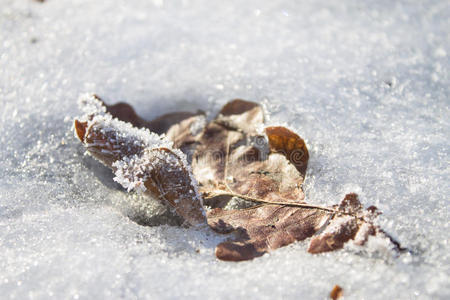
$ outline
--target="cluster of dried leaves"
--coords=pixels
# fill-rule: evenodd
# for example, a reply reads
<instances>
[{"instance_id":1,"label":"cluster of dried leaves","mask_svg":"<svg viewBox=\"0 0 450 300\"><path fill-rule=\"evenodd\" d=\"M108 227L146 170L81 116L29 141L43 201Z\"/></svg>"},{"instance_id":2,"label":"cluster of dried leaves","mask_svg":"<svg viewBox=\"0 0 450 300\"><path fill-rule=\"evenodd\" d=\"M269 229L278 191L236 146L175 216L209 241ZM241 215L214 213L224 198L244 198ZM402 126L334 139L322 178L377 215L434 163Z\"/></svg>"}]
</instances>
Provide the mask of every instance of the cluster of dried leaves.
<instances>
[{"instance_id":1,"label":"cluster of dried leaves","mask_svg":"<svg viewBox=\"0 0 450 300\"><path fill-rule=\"evenodd\" d=\"M83 122L75 119L75 128L77 136L87 147L88 152L117 172L117 162L132 157L137 157L139 172L127 172L142 179L146 192L171 207L190 224L207 223L214 231L225 234L233 232L234 236L216 247L216 255L220 260L235 261L249 260L286 245L312 237L308 249L309 253L318 253L340 249L346 243L350 241L357 245L365 245L370 235L390 240L393 249L401 250L399 244L372 222L379 213L374 206L364 210L356 194L348 194L339 205L323 207L305 203L302 187L305 177L309 156L304 140L286 127L264 127L264 116L262 108L258 104L242 100L234 100L225 105L214 119L206 124L204 113L175 113L164 115L152 121L147 121L139 117L130 105L123 103L109 106L95 95L93 99L106 108L106 114L138 128L145 128L158 134L166 134L162 139L172 140L174 149L179 149L187 156L187 161L181 158L179 153L169 147L149 146L126 136L116 128L102 128L102 123L95 122L95 116L91 115ZM237 202L246 203L246 208L242 208L244 204L234 208L230 203ZM205 217L203 205L209 207ZM191 179L193 175L198 186ZM165 155L154 155L161 152Z\"/></svg>"}]
</instances>

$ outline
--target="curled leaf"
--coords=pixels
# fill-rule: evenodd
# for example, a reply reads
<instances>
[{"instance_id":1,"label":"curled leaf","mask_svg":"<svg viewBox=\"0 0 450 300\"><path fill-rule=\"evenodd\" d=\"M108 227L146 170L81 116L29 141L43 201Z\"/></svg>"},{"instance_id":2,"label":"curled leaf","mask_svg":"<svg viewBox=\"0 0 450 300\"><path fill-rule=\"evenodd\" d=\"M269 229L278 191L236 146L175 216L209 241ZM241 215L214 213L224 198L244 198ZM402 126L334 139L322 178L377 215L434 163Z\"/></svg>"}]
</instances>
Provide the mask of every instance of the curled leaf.
<instances>
[{"instance_id":1,"label":"curled leaf","mask_svg":"<svg viewBox=\"0 0 450 300\"><path fill-rule=\"evenodd\" d=\"M91 101L92 114L88 114L85 121L75 120L75 133L85 146L88 152L108 167L112 168L116 176L114 180L118 182L129 191L134 189L148 194L174 209L177 214L185 219L189 224L193 225L207 222L202 204L202 199L198 192L196 183L192 176L184 155L181 151L172 148L171 143L158 135L144 129L138 129L125 122L115 119L107 112L101 108L103 104L97 102L97 97L91 97L84 100Z\"/></svg>"},{"instance_id":2,"label":"curled leaf","mask_svg":"<svg viewBox=\"0 0 450 300\"><path fill-rule=\"evenodd\" d=\"M292 164L296 167L298 171L304 175L306 171L309 158L309 154L305 143L303 139L296 134L284 127L267 127L265 131L269 140L269 143L271 151L274 152L282 153L289 161Z\"/></svg>"}]
</instances>

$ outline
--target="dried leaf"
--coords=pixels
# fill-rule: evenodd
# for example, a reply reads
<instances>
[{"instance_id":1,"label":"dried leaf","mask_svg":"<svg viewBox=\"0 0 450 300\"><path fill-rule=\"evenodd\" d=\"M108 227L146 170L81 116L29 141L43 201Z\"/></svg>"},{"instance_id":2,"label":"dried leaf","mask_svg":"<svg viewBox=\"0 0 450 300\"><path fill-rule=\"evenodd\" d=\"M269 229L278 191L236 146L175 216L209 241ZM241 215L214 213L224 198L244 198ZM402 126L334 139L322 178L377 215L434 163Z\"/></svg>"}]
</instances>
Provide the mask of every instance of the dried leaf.
<instances>
[{"instance_id":1,"label":"dried leaf","mask_svg":"<svg viewBox=\"0 0 450 300\"><path fill-rule=\"evenodd\" d=\"M216 231L222 233L237 232L237 237L231 241L221 243L217 246L215 252L218 259L230 261L239 261L251 259L262 255L267 252L310 237L319 230L329 217L325 211L314 209L303 209L296 207L291 207L276 205L264 205L248 209L228 210L217 208L208 213L208 224Z\"/></svg>"},{"instance_id":2,"label":"dried leaf","mask_svg":"<svg viewBox=\"0 0 450 300\"><path fill-rule=\"evenodd\" d=\"M160 134L166 134L170 140L175 141L177 139L185 139L186 131L193 131L196 135L204 126L204 113L200 110L195 113L189 112L180 112L164 114L151 121L147 121L137 115L132 106L126 103L120 102L113 105L107 105L99 96L94 94L89 97L95 99L100 104L106 108L106 112L109 113L112 117L127 123L129 123L138 128L146 128L155 133ZM193 119L201 122L199 124L193 124ZM93 101L85 99L83 105L87 105L86 101ZM192 128L196 125L197 125L197 128ZM186 123L189 119L190 121Z\"/></svg>"},{"instance_id":3,"label":"dried leaf","mask_svg":"<svg viewBox=\"0 0 450 300\"><path fill-rule=\"evenodd\" d=\"M195 184L191 179L189 169L182 153L166 145L161 145L162 138L156 135L152 136L152 145L141 141L144 130L112 130L97 125L98 115L110 115L139 128L148 128L158 133L162 133L187 155L192 165L192 172L199 185L199 190L205 201L212 208L208 213L208 224L215 231L221 233L234 233L234 237L216 246L216 255L219 259L233 261L248 260L291 243L312 237L308 251L314 253L336 250L352 240L355 245L365 245L370 235L389 239L397 250L403 250L397 242L373 223L373 219L379 214L374 206L364 210L355 193L347 195L339 206L323 207L304 203L303 183L308 163L309 154L304 140L289 129L282 127L264 127L264 116L262 108L256 103L238 99L229 102L209 124L205 124L205 118L202 112L168 114L149 122L139 117L129 105L124 103L108 106L95 96L96 103L85 106L86 120L76 121L75 125L77 136L86 144L89 152L113 168L124 186L135 188L141 186L148 192L175 207L176 212L192 224L204 222L201 200ZM231 198L253 202L253 207L228 209Z\"/></svg>"},{"instance_id":4,"label":"dried leaf","mask_svg":"<svg viewBox=\"0 0 450 300\"><path fill-rule=\"evenodd\" d=\"M304 140L296 134L284 127L267 127L262 135L259 129L263 127L263 111L257 104L241 100L235 100L228 103L197 139L198 145L195 151L192 164L194 175L198 180L202 194L207 199L206 203L216 208L208 213L208 223L213 230L221 233L234 231L236 235L232 240L219 244L216 249L216 255L219 259L235 261L248 260L280 247L311 237L320 230L320 234L312 239L309 250L312 254L339 249L347 242L354 239L355 244L364 245L370 235L377 235L378 229L371 223L374 216L371 210L364 212L356 194L348 194L339 207L328 207L309 206L303 203L304 195L301 185L304 181L309 155ZM255 208L224 210L228 199L224 195L235 196L262 204ZM218 197L220 201L212 201Z\"/></svg>"},{"instance_id":5,"label":"dried leaf","mask_svg":"<svg viewBox=\"0 0 450 300\"><path fill-rule=\"evenodd\" d=\"M178 112L165 114L151 121L147 121L138 116L132 107L126 103L119 103L112 105L108 105L96 95L93 96L102 103L106 107L106 111L116 118L122 121L127 122L138 128L146 128L155 133L160 134L165 134L168 140L173 141L173 147L179 149L188 156L188 161L190 161L192 154L191 147L195 142L195 136L204 128L206 120L204 112L200 110L195 113L187 112Z\"/></svg>"},{"instance_id":6,"label":"dried leaf","mask_svg":"<svg viewBox=\"0 0 450 300\"><path fill-rule=\"evenodd\" d=\"M342 248L345 242L353 238L356 233L358 229L357 220L353 216L345 215L346 216L335 217L320 235L313 237L308 248L308 252L313 253L318 253L330 251Z\"/></svg>"},{"instance_id":7,"label":"dried leaf","mask_svg":"<svg viewBox=\"0 0 450 300\"><path fill-rule=\"evenodd\" d=\"M129 190L135 190L147 193L173 208L178 215L182 217L191 225L201 224L206 222L204 210L202 204L202 199L198 193L196 183L192 176L188 165L182 152L176 149L172 149L170 143L159 136L146 130L134 128L127 123L113 118L106 110L102 109L103 103L98 102L96 97L87 97L86 101L91 105L90 112L86 117L86 121L75 120L75 131L77 136L83 143L89 153L114 171L116 181Z\"/></svg>"},{"instance_id":8,"label":"dried leaf","mask_svg":"<svg viewBox=\"0 0 450 300\"><path fill-rule=\"evenodd\" d=\"M254 103L238 99L226 104L213 121L209 123L198 137L192 163L193 173L199 183L201 193L209 199L208 204L215 207L224 207L231 197L222 197L228 194L243 195L252 198L275 202L301 203L304 198L304 194L301 188L304 178L307 162L308 154L304 141L297 135L284 127L270 127L266 129L267 136L263 131L263 112L261 107ZM268 251L312 236L329 217L326 211L274 205L268 205L241 210L225 210L217 208L208 213L208 224L215 230L219 232L230 230L238 232L235 241L221 243L216 249L216 257L225 260L247 260L261 255ZM291 157L298 162L296 165L290 162ZM299 152L302 159L297 159Z\"/></svg>"},{"instance_id":9,"label":"dried leaf","mask_svg":"<svg viewBox=\"0 0 450 300\"><path fill-rule=\"evenodd\" d=\"M192 162L193 173L199 184L200 190L205 196L220 195L231 192L251 197L255 197L269 201L283 201L290 200L299 202L304 199L304 194L301 188L305 173L299 170L281 154L272 141L284 139L279 133L296 135L285 128L272 127L267 130L272 133L270 140L259 130L263 128L263 112L261 107L254 103L242 100L234 100L226 105L214 120L208 124L197 139L197 143ZM291 152L298 150L294 145ZM224 206L226 202L220 204Z\"/></svg>"},{"instance_id":10,"label":"dried leaf","mask_svg":"<svg viewBox=\"0 0 450 300\"><path fill-rule=\"evenodd\" d=\"M305 143L303 139L296 134L289 130L283 127L267 127L265 131L268 137L271 151L281 153L288 159L290 163L294 165L300 173L304 175L306 171L309 158L309 154Z\"/></svg>"},{"instance_id":11,"label":"dried leaf","mask_svg":"<svg viewBox=\"0 0 450 300\"><path fill-rule=\"evenodd\" d=\"M342 297L343 295L343 290L339 285L335 285L330 293L330 297L332 300L336 300Z\"/></svg>"},{"instance_id":12,"label":"dried leaf","mask_svg":"<svg viewBox=\"0 0 450 300\"><path fill-rule=\"evenodd\" d=\"M370 235L375 236L378 230L376 226L371 222L376 215L376 210L372 207L365 212L356 194L348 194L342 201L332 219L323 231L318 235L312 238L308 250L311 253L318 253L331 251L342 248L344 244L350 240L354 240L354 243L361 246L365 244L369 236Z\"/></svg>"}]
</instances>

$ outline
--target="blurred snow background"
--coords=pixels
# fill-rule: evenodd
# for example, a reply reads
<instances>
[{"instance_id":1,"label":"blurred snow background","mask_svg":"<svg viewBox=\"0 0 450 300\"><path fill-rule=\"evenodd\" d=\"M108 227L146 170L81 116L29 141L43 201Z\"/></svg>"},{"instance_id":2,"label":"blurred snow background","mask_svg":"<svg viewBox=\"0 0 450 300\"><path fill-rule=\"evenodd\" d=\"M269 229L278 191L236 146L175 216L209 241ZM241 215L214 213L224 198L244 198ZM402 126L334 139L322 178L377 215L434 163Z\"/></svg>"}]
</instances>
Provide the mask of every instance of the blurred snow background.
<instances>
[{"instance_id":1,"label":"blurred snow background","mask_svg":"<svg viewBox=\"0 0 450 300\"><path fill-rule=\"evenodd\" d=\"M335 284L341 285L348 299L432 299L450 297L449 194L449 104L450 6L448 1L228 1L182 0L127 1L48 0L43 3L29 0L0 0L0 298L5 299L186 298L325 299ZM357 192L366 206L375 204L384 212L379 223L414 252L397 258L371 251L366 253L351 249L315 256L305 253L306 243L296 243L250 262L232 263L217 261L213 255L214 245L223 238L205 229L197 230L164 225L151 227L139 225L127 216L134 214L136 197L125 193L113 182L111 173L86 156L71 132L72 120L79 112L75 102L80 93L94 91L111 103L125 99L148 119L169 111L205 109L216 112L227 100L238 97L263 103L269 112L270 122L287 124L307 139L311 154L309 177L305 185L308 202L335 204L348 192Z\"/></svg>"}]
</instances>

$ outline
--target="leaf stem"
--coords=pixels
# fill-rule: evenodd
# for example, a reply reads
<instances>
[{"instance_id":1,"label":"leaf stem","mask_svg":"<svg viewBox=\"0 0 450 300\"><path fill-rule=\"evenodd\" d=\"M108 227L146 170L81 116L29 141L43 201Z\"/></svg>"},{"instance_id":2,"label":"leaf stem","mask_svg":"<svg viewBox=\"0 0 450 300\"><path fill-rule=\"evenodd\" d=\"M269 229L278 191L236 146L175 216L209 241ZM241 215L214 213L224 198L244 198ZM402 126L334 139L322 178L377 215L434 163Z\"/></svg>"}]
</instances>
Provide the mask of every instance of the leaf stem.
<instances>
[{"instance_id":1,"label":"leaf stem","mask_svg":"<svg viewBox=\"0 0 450 300\"><path fill-rule=\"evenodd\" d=\"M298 207L312 209L316 209L326 211L331 213L335 213L338 212L334 209L326 207L315 205L303 203L287 202L282 202L265 200L249 196L238 194L233 192L229 192L223 191L225 192L214 193L209 195L204 198L206 199L210 199L219 196L223 196L236 197L241 198L248 201L273 205L278 205L285 206Z\"/></svg>"},{"instance_id":2,"label":"leaf stem","mask_svg":"<svg viewBox=\"0 0 450 300\"><path fill-rule=\"evenodd\" d=\"M249 196L236 193L230 187L227 182L228 164L229 151L230 145L229 136L227 136L227 141L225 162L224 171L224 184L228 192L226 191L214 194L209 197L204 197L207 199L213 198L217 196L226 196L242 198L242 199L258 203L262 203L266 204L286 206L299 207L310 209L316 209L321 210L332 213L338 212L334 209L321 206L308 204L304 203L286 202L281 202L265 200Z\"/></svg>"}]
</instances>

